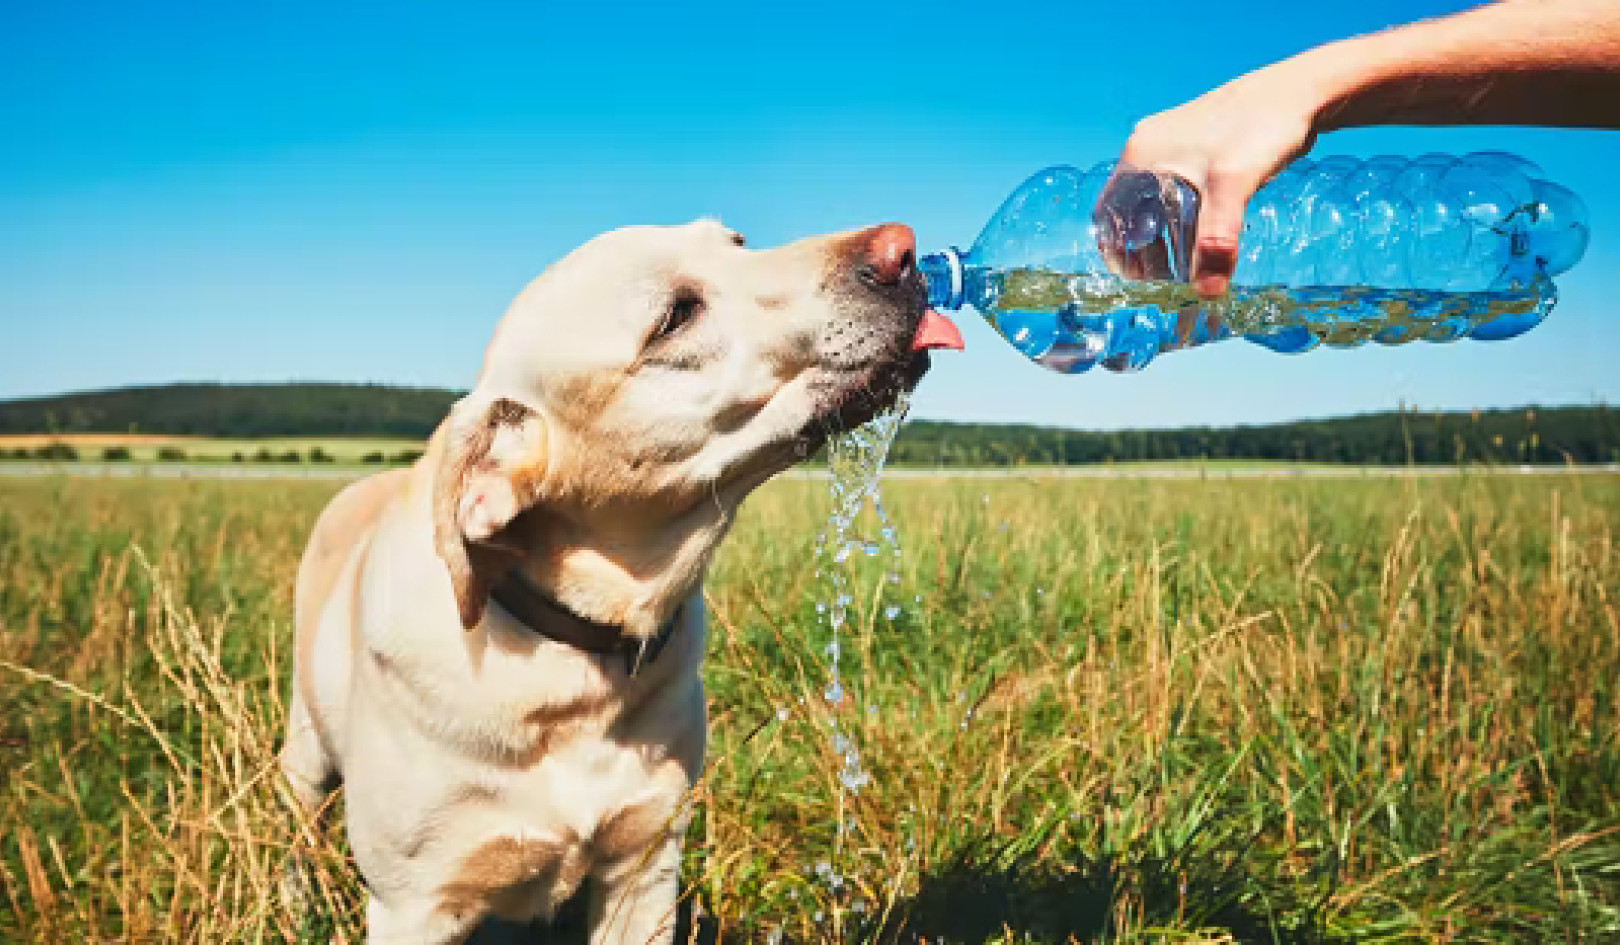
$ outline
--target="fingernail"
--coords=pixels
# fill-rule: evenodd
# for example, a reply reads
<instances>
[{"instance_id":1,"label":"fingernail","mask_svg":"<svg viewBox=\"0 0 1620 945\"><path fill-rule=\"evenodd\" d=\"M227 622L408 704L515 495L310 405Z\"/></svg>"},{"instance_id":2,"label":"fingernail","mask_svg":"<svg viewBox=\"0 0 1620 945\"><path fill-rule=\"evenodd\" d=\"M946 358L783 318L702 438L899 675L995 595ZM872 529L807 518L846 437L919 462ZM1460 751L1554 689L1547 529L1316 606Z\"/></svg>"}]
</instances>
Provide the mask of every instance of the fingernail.
<instances>
[{"instance_id":1,"label":"fingernail","mask_svg":"<svg viewBox=\"0 0 1620 945\"><path fill-rule=\"evenodd\" d=\"M1212 274L1206 274L1198 277L1195 281L1195 289L1201 297L1207 299L1216 298L1225 294L1227 289L1227 281L1224 276Z\"/></svg>"}]
</instances>

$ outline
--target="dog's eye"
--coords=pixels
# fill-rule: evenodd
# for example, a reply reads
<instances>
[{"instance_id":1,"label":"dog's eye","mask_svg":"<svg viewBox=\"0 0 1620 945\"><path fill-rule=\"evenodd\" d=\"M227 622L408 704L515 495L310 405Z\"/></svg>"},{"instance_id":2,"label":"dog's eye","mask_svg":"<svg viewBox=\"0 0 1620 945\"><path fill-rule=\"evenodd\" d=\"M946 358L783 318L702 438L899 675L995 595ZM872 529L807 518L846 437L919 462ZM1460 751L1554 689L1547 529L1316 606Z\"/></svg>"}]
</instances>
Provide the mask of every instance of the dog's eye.
<instances>
[{"instance_id":1,"label":"dog's eye","mask_svg":"<svg viewBox=\"0 0 1620 945\"><path fill-rule=\"evenodd\" d=\"M703 299L695 290L683 287L675 293L662 319L654 332L651 340L656 341L665 339L679 331L701 314L704 307Z\"/></svg>"}]
</instances>

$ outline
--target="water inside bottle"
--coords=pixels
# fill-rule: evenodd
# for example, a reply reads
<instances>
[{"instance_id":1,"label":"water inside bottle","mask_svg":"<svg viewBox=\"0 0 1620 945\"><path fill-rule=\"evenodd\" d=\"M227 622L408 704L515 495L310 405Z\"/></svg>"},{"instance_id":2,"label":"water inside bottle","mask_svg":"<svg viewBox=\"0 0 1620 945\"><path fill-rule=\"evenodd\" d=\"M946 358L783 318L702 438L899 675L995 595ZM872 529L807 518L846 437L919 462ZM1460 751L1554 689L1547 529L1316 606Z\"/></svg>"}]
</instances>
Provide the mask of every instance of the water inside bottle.
<instances>
[{"instance_id":1,"label":"water inside bottle","mask_svg":"<svg viewBox=\"0 0 1620 945\"><path fill-rule=\"evenodd\" d=\"M1190 284L1125 280L1111 274L1073 273L1036 269L970 272L969 280L980 283L985 315L1016 348L1044 366L1070 374L1098 364L1119 371L1143 368L1156 354L1240 335L1278 351L1293 353L1324 344L1335 347L1356 347L1370 341L1391 346L1417 340L1444 342L1466 337L1489 340L1512 337L1538 324L1557 299L1551 279L1538 274L1500 291L1457 292L1421 289L1383 289L1360 286L1234 286L1224 300L1201 301Z\"/></svg>"}]
</instances>

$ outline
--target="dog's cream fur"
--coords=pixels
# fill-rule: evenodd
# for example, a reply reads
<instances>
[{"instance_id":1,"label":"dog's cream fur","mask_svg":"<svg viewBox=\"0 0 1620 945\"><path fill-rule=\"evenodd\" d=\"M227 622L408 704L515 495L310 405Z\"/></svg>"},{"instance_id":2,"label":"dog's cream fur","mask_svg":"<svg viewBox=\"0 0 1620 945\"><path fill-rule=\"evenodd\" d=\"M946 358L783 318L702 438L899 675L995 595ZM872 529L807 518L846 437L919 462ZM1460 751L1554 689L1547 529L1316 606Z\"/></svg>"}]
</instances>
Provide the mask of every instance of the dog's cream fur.
<instances>
[{"instance_id":1,"label":"dog's cream fur","mask_svg":"<svg viewBox=\"0 0 1620 945\"><path fill-rule=\"evenodd\" d=\"M370 891L367 926L377 942L461 942L488 914L520 920L547 915L590 876L593 943L670 942L687 792L700 772L705 746L705 702L697 671L705 643L700 578L745 494L815 447L832 426L859 421L920 375L926 360L908 349L923 306L913 269L898 284L876 284L864 263L873 230L820 238L755 253L724 227L707 220L682 227L625 229L599 237L560 261L524 290L497 327L473 391L454 407L416 465L358 481L337 496L318 520L297 577L297 666L282 768L302 803L315 812L340 781L345 787L349 837ZM576 614L649 638L677 611L681 623L657 659L632 676L620 660L583 652L539 635L487 599L492 586L514 569Z\"/></svg>"}]
</instances>

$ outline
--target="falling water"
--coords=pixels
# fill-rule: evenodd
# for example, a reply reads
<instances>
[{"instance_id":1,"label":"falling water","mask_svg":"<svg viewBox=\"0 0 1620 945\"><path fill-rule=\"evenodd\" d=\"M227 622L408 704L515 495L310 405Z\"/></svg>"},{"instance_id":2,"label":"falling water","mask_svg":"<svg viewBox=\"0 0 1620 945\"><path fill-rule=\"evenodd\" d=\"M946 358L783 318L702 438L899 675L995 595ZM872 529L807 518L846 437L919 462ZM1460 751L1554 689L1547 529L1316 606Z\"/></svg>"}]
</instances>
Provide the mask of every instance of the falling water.
<instances>
[{"instance_id":1,"label":"falling water","mask_svg":"<svg viewBox=\"0 0 1620 945\"><path fill-rule=\"evenodd\" d=\"M822 651L827 660L828 680L822 694L828 708L830 744L839 760L834 862L820 861L815 866L816 879L825 885L834 902L840 901L846 880L836 865L854 821L851 799L870 783L870 775L862 766L857 738L840 721L840 708L851 698L840 672L844 632L850 621L858 562L888 554L887 568L875 602L887 622L897 619L904 611L899 604L884 601L883 595L898 585L901 550L897 532L883 504L879 483L886 458L909 405L903 395L894 406L863 426L834 438L828 445L829 485L833 507L826 527L816 540L816 551L821 598L816 610L828 633ZM872 508L878 530L875 537L862 533L860 521L864 509ZM866 903L858 899L849 904L848 911L858 916L866 911ZM867 704L866 713L875 715L876 705Z\"/></svg>"}]
</instances>

